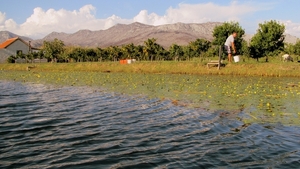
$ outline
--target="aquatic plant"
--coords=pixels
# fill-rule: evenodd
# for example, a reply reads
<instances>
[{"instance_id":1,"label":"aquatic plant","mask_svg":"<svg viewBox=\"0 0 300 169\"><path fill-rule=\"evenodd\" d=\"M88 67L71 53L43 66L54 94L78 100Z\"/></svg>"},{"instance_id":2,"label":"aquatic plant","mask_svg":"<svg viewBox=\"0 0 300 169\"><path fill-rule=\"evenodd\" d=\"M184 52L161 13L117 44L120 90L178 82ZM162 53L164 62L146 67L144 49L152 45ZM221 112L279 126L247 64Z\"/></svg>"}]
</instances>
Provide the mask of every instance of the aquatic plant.
<instances>
[{"instance_id":1,"label":"aquatic plant","mask_svg":"<svg viewBox=\"0 0 300 169\"><path fill-rule=\"evenodd\" d=\"M262 123L267 122L300 125L300 83L299 78L289 77L232 76L210 75L171 74L130 73L104 73L88 71L60 71L60 68L56 71L36 71L0 71L1 79L13 80L23 82L46 83L58 85L87 86L93 87L97 90L104 90L129 95L141 95L151 98L168 99L176 106L185 106L204 109L212 112L221 110L229 112L231 114L245 114L243 120L247 123L257 122ZM155 64L159 70L161 65Z\"/></svg>"}]
</instances>

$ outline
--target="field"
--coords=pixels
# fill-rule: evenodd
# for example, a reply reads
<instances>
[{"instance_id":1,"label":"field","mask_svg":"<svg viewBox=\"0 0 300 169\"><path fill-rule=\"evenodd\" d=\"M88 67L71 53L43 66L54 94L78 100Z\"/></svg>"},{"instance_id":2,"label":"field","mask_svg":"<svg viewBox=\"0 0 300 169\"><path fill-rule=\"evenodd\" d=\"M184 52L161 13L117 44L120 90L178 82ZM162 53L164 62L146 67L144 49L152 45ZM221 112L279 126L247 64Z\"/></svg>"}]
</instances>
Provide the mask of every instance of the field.
<instances>
[{"instance_id":1,"label":"field","mask_svg":"<svg viewBox=\"0 0 300 169\"><path fill-rule=\"evenodd\" d=\"M300 77L300 63L296 62L282 62L277 58L269 61L268 63L264 62L257 62L252 59L241 59L245 62L243 62L227 64L219 70L214 67L208 69L206 64L209 60L205 60L201 62L196 60L192 61L184 61L180 62L170 61L146 62L136 62L133 64L122 65L118 62L94 62L72 63L56 63L24 64L0 64L0 70L27 70L28 65L37 67L31 70L33 71L44 72L55 72L62 71L71 72L75 71L92 72L106 72L117 73L121 72L128 73L143 73L176 74L210 75L230 75L253 76L263 76L280 77L284 76L289 77Z\"/></svg>"}]
</instances>

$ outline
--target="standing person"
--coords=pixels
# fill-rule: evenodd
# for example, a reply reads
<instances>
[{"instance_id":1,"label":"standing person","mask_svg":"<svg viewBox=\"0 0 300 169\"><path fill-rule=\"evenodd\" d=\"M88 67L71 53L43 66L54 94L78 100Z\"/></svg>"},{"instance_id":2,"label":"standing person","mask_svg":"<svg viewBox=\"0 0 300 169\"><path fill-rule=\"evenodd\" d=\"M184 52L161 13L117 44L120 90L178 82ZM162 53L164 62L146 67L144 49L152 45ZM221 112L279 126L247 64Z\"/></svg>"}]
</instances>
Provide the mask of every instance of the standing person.
<instances>
[{"instance_id":1,"label":"standing person","mask_svg":"<svg viewBox=\"0 0 300 169\"><path fill-rule=\"evenodd\" d=\"M231 64L232 60L232 54L231 47L233 50L233 54L237 53L236 52L236 49L234 41L237 35L236 31L235 33L234 31L226 40L225 45L224 43L225 47L226 52L227 50L228 56L228 60Z\"/></svg>"}]
</instances>

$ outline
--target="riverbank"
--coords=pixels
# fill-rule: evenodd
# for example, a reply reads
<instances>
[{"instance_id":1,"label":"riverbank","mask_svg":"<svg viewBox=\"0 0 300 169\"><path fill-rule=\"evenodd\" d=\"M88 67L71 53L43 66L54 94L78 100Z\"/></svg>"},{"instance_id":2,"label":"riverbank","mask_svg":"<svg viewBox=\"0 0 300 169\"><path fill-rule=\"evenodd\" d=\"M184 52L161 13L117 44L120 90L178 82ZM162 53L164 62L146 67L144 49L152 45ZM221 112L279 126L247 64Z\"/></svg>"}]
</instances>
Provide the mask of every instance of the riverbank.
<instances>
[{"instance_id":1,"label":"riverbank","mask_svg":"<svg viewBox=\"0 0 300 169\"><path fill-rule=\"evenodd\" d=\"M300 77L300 64L296 62L284 63L279 62L277 63L250 63L244 62L227 64L219 70L215 67L207 68L206 63L204 62L192 62L184 61L180 62L164 61L158 62L136 62L132 64L127 64L125 65L118 62L95 62L73 63L47 63L25 64L0 64L0 70L27 71L29 66L31 71L44 72L74 72L72 71L81 72L95 72L118 73L137 73L170 74L180 74L203 75L230 75L253 76L286 77Z\"/></svg>"}]
</instances>

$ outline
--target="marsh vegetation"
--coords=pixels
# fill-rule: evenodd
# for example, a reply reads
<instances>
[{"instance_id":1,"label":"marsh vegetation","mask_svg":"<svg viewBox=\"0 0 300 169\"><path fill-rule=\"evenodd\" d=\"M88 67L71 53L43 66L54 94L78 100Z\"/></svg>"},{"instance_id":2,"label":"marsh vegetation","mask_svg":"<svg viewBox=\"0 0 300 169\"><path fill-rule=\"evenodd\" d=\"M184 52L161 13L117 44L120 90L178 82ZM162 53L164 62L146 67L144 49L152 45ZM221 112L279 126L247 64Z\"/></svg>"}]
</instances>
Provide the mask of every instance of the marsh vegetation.
<instances>
[{"instance_id":1,"label":"marsh vegetation","mask_svg":"<svg viewBox=\"0 0 300 169\"><path fill-rule=\"evenodd\" d=\"M35 70L27 71L1 70L1 80L11 80L23 82L28 82L54 84L60 86L68 85L77 86L87 86L95 88L95 90L104 90L129 95L141 95L146 97L170 100L176 106L194 107L211 111L223 111L232 114L243 112L247 114L243 119L246 123L253 122L257 122L264 123L264 122L300 125L300 82L298 77L282 77L249 76L233 75L223 76L215 74L216 75L178 74L145 72L139 73L110 70L110 73L99 72L93 69L93 65L82 64L78 65L73 65L71 71L64 71L67 69L59 66L47 72L47 63L40 70L38 65ZM132 71L136 66L144 68L146 63L141 63L141 65L119 65L121 70L124 66ZM78 71L81 65L90 69L83 71ZM156 67L163 69L163 66L157 63ZM152 68L148 66L148 71ZM175 71L176 66L172 67Z\"/></svg>"}]
</instances>

